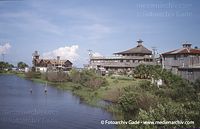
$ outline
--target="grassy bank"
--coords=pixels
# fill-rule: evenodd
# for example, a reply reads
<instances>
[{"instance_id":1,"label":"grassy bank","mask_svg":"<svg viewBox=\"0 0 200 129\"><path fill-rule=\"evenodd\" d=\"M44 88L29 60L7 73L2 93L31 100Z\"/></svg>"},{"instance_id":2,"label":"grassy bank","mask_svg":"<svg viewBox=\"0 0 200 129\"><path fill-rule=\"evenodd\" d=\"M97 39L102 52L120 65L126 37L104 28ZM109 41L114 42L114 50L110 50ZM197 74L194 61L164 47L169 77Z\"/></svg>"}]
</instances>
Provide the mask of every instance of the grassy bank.
<instances>
[{"instance_id":1,"label":"grassy bank","mask_svg":"<svg viewBox=\"0 0 200 129\"><path fill-rule=\"evenodd\" d=\"M121 78L113 77L102 77L105 78L108 82L108 84L97 89L92 89L70 81L62 82L55 82L49 81L43 78L27 78L25 74L23 73L16 73L17 76L31 80L37 83L42 83L46 84L46 83L50 84L50 85L63 90L68 90L72 92L75 95L79 96L82 101L92 106L102 107L105 108L109 108L103 106L98 103L99 101L103 100L110 103L116 103L118 98L120 94L119 93L123 88L129 86L133 84L138 84L139 80L133 80L132 78L124 77L120 79Z\"/></svg>"}]
</instances>

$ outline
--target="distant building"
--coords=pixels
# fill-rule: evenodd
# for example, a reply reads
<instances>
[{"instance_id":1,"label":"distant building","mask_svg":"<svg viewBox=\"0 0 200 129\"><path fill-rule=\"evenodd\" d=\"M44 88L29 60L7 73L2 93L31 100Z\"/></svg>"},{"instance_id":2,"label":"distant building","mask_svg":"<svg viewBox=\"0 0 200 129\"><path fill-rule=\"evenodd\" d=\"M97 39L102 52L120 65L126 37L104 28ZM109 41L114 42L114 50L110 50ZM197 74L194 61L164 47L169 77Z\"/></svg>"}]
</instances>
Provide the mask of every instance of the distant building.
<instances>
[{"instance_id":1,"label":"distant building","mask_svg":"<svg viewBox=\"0 0 200 129\"><path fill-rule=\"evenodd\" d=\"M35 70L36 71L43 72L47 72L48 70L55 71L60 71L60 70L64 71L68 71L72 69L72 62L71 62L68 60L61 60L59 56L57 56L57 59L41 59L39 58L40 56L38 52L39 51L35 51L33 54L33 58L32 63L33 63L33 67Z\"/></svg>"},{"instance_id":2,"label":"distant building","mask_svg":"<svg viewBox=\"0 0 200 129\"><path fill-rule=\"evenodd\" d=\"M132 72L133 69L137 66L141 64L148 64L153 65L156 63L153 61L154 57L152 54L152 51L151 51L143 46L143 42L141 39L137 41L137 46L128 50L120 52L114 53L114 56L110 57L94 57L91 53L90 56L90 63L88 67L94 69L99 70L106 73L110 72L119 73L125 73Z\"/></svg>"},{"instance_id":3,"label":"distant building","mask_svg":"<svg viewBox=\"0 0 200 129\"><path fill-rule=\"evenodd\" d=\"M161 57L162 57L162 61L163 65L164 68L170 70L174 73L179 75L188 80L194 81L195 80L199 78L200 78L200 51L197 47L193 48L191 46L193 45L189 43L184 43L182 48L181 48L167 52L163 53Z\"/></svg>"}]
</instances>

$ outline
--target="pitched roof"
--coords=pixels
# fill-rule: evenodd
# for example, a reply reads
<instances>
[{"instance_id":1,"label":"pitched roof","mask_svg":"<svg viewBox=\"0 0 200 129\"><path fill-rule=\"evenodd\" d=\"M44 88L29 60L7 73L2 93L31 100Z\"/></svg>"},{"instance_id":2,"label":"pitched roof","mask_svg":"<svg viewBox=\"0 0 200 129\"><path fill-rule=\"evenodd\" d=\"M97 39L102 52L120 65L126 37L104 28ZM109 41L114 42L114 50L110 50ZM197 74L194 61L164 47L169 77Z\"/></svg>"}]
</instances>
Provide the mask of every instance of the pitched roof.
<instances>
[{"instance_id":1,"label":"pitched roof","mask_svg":"<svg viewBox=\"0 0 200 129\"><path fill-rule=\"evenodd\" d=\"M66 62L70 62L68 63L73 64L68 60L59 60L59 61L55 59L37 59L36 61L37 63L41 63L41 61L42 61L47 64L49 63L54 64L64 64Z\"/></svg>"},{"instance_id":2,"label":"pitched roof","mask_svg":"<svg viewBox=\"0 0 200 129\"><path fill-rule=\"evenodd\" d=\"M162 55L172 55L183 54L187 54L191 55L198 54L200 55L200 50L198 49L189 48L185 47L187 48L182 48L178 49L163 53Z\"/></svg>"},{"instance_id":3,"label":"pitched roof","mask_svg":"<svg viewBox=\"0 0 200 129\"><path fill-rule=\"evenodd\" d=\"M137 46L128 50L116 53L113 54L144 54L151 55L152 53L153 52L149 50L142 45L137 45Z\"/></svg>"}]
</instances>

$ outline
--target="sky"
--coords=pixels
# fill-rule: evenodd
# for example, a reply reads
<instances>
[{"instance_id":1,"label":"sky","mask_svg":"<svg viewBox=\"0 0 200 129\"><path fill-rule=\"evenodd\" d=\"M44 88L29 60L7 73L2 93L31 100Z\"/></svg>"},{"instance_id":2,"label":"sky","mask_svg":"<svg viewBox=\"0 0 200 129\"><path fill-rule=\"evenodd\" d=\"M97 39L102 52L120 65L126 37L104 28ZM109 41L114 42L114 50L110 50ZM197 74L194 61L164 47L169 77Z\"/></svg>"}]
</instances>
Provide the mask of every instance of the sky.
<instances>
[{"instance_id":1,"label":"sky","mask_svg":"<svg viewBox=\"0 0 200 129\"><path fill-rule=\"evenodd\" d=\"M81 67L89 62L88 50L92 50L95 56L112 56L113 53L126 50L135 47L137 39L142 39L144 46L151 50L153 46L156 47L158 53L160 53L176 49L181 47L182 43L187 41L192 43L193 47L197 46L200 47L200 1L198 0L58 0L47 0L43 1L37 0L0 0L0 59L16 65L20 60L32 66L32 54L36 49L40 54L41 58L54 58L59 55L63 59L70 59L75 67Z\"/></svg>"}]
</instances>

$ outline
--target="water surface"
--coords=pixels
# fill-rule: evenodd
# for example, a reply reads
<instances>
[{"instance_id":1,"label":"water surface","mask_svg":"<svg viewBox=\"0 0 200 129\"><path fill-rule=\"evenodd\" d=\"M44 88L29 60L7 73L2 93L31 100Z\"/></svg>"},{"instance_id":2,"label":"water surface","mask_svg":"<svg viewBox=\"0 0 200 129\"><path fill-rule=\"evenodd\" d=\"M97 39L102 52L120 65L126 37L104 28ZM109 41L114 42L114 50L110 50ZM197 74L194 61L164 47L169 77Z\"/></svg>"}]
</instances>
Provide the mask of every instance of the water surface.
<instances>
[{"instance_id":1,"label":"water surface","mask_svg":"<svg viewBox=\"0 0 200 129\"><path fill-rule=\"evenodd\" d=\"M73 95L69 92L63 91L55 88L51 86L47 86L48 91L46 95L44 92L45 86L44 84L35 83L29 80L22 79L16 76L12 75L0 75L0 129L114 129L115 127L111 125L101 125L100 120L112 120L112 116L107 112L99 108L91 107L81 102L79 98ZM30 89L33 89L31 94Z\"/></svg>"}]
</instances>

